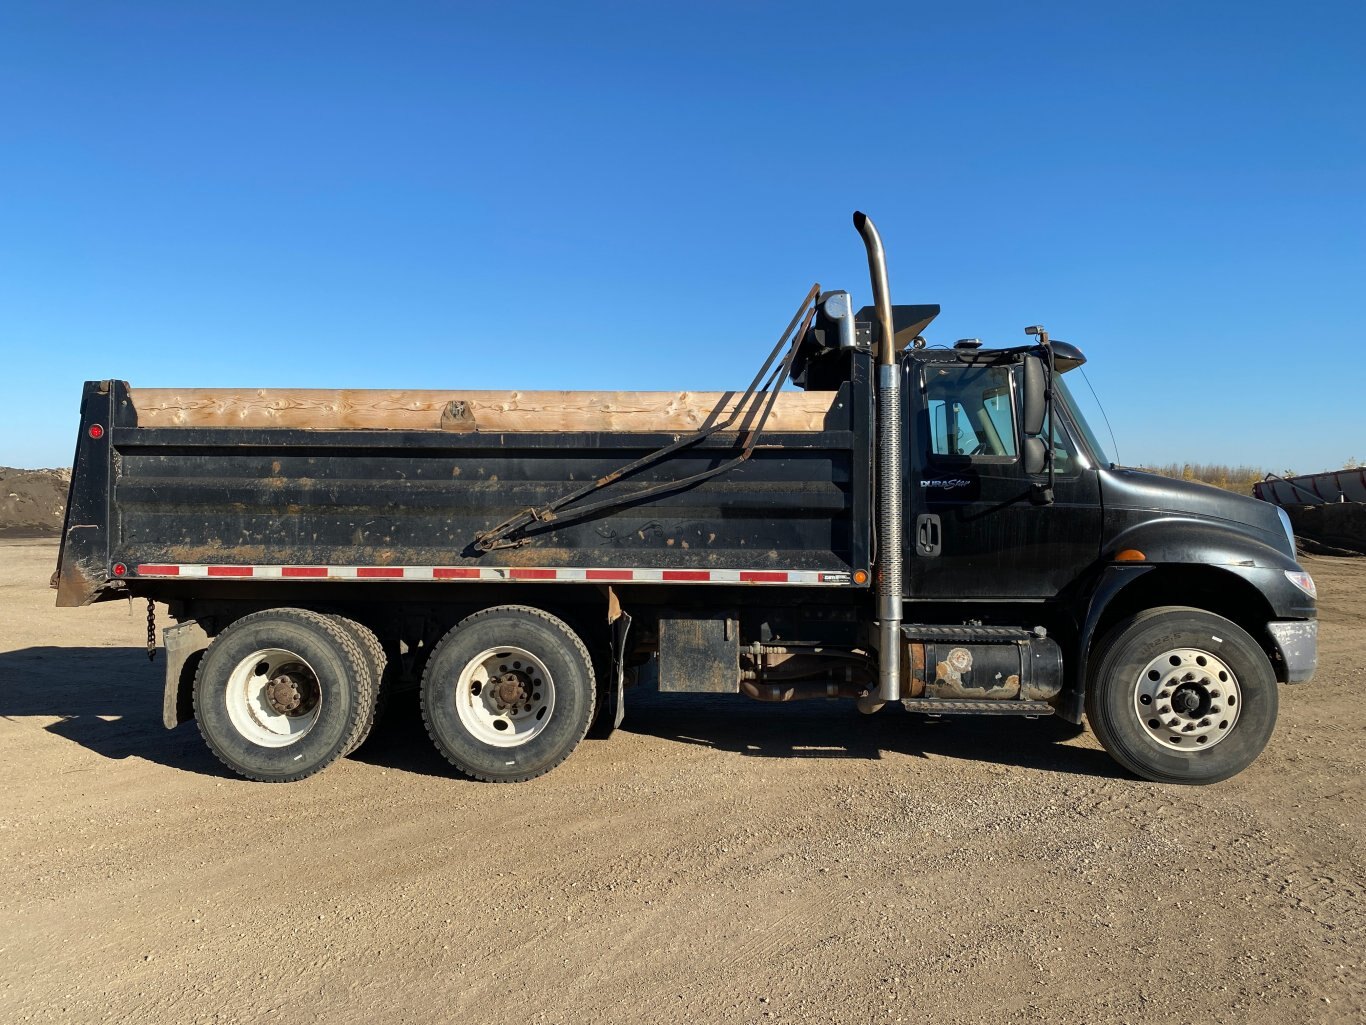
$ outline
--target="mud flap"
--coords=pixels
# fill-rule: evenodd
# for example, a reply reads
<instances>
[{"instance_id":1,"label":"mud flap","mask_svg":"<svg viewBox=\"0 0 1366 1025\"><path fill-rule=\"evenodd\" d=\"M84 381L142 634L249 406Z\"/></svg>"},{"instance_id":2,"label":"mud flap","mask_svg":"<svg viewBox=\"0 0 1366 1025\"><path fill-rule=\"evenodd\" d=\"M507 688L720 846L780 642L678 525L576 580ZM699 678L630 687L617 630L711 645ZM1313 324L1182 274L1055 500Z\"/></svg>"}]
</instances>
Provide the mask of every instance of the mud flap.
<instances>
[{"instance_id":1,"label":"mud flap","mask_svg":"<svg viewBox=\"0 0 1366 1025\"><path fill-rule=\"evenodd\" d=\"M209 644L209 639L203 628L197 621L189 620L176 625L164 628L162 632L166 655L166 671L163 704L163 725L169 729L193 718L192 690L194 677L201 659Z\"/></svg>"},{"instance_id":2,"label":"mud flap","mask_svg":"<svg viewBox=\"0 0 1366 1025\"><path fill-rule=\"evenodd\" d=\"M611 723L610 727L603 732L608 735L620 726L624 718L624 688L626 640L632 620L631 616L623 611L612 624L612 667L613 679L606 690L607 706L604 710L603 723Z\"/></svg>"}]
</instances>

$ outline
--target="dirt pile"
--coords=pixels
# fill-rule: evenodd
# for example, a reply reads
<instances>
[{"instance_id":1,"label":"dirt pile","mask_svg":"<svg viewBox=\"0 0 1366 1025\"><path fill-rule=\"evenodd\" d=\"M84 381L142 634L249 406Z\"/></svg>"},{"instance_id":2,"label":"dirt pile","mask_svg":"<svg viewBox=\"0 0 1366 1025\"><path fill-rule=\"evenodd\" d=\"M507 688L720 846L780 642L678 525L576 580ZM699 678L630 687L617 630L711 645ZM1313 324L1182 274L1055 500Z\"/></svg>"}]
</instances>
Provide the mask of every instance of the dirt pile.
<instances>
[{"instance_id":1,"label":"dirt pile","mask_svg":"<svg viewBox=\"0 0 1366 1025\"><path fill-rule=\"evenodd\" d=\"M28 470L0 467L0 537L55 536L61 532L71 473L69 469L46 469Z\"/></svg>"}]
</instances>

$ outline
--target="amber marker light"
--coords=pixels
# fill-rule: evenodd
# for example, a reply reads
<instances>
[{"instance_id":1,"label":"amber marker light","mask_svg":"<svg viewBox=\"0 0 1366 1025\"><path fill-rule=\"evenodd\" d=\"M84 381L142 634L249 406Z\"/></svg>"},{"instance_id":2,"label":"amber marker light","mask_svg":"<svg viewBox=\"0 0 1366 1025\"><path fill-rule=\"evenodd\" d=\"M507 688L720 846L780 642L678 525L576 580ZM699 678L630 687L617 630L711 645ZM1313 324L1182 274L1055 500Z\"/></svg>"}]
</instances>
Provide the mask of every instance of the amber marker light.
<instances>
[{"instance_id":1,"label":"amber marker light","mask_svg":"<svg viewBox=\"0 0 1366 1025\"><path fill-rule=\"evenodd\" d=\"M1115 561L1124 562L1132 562L1145 561L1146 557L1143 552L1135 549L1126 549L1119 551L1115 557Z\"/></svg>"},{"instance_id":2,"label":"amber marker light","mask_svg":"<svg viewBox=\"0 0 1366 1025\"><path fill-rule=\"evenodd\" d=\"M866 570L860 569L853 572L853 581L857 584L861 585L868 582L869 576Z\"/></svg>"}]
</instances>

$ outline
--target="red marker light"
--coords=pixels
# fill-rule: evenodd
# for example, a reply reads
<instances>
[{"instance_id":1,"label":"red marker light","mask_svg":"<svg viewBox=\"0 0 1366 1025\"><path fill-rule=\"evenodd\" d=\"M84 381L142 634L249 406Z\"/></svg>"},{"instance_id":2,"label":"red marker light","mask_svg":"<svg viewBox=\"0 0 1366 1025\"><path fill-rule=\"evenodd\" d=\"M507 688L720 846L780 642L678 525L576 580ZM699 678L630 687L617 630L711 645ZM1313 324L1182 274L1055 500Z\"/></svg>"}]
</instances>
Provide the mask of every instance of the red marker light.
<instances>
[{"instance_id":1,"label":"red marker light","mask_svg":"<svg viewBox=\"0 0 1366 1025\"><path fill-rule=\"evenodd\" d=\"M99 424L92 424L88 430L89 437L97 440L103 437L104 433L104 428Z\"/></svg>"},{"instance_id":2,"label":"red marker light","mask_svg":"<svg viewBox=\"0 0 1366 1025\"><path fill-rule=\"evenodd\" d=\"M127 572L127 566L121 563L116 563L113 567L113 574L117 577L125 576Z\"/></svg>"}]
</instances>

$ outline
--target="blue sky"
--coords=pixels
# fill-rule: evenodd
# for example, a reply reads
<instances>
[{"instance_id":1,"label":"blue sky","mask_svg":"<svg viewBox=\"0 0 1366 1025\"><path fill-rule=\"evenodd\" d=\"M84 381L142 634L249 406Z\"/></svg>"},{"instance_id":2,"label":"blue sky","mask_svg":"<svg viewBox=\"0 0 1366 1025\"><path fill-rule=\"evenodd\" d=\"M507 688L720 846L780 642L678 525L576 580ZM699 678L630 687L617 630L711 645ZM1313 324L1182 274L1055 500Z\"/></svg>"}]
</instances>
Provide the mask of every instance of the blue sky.
<instances>
[{"instance_id":1,"label":"blue sky","mask_svg":"<svg viewBox=\"0 0 1366 1025\"><path fill-rule=\"evenodd\" d=\"M877 220L889 248L894 301L942 303L931 343L968 336L1014 345L1031 322L1084 349L1126 462L1231 462L1308 472L1366 457L1361 355L1366 277L1366 4L842 4L70 3L9 0L0 18L0 464L61 465L71 458L81 380L114 376L142 386L721 389L745 383L812 280L868 298L865 262L849 213L861 207Z\"/></svg>"}]
</instances>

